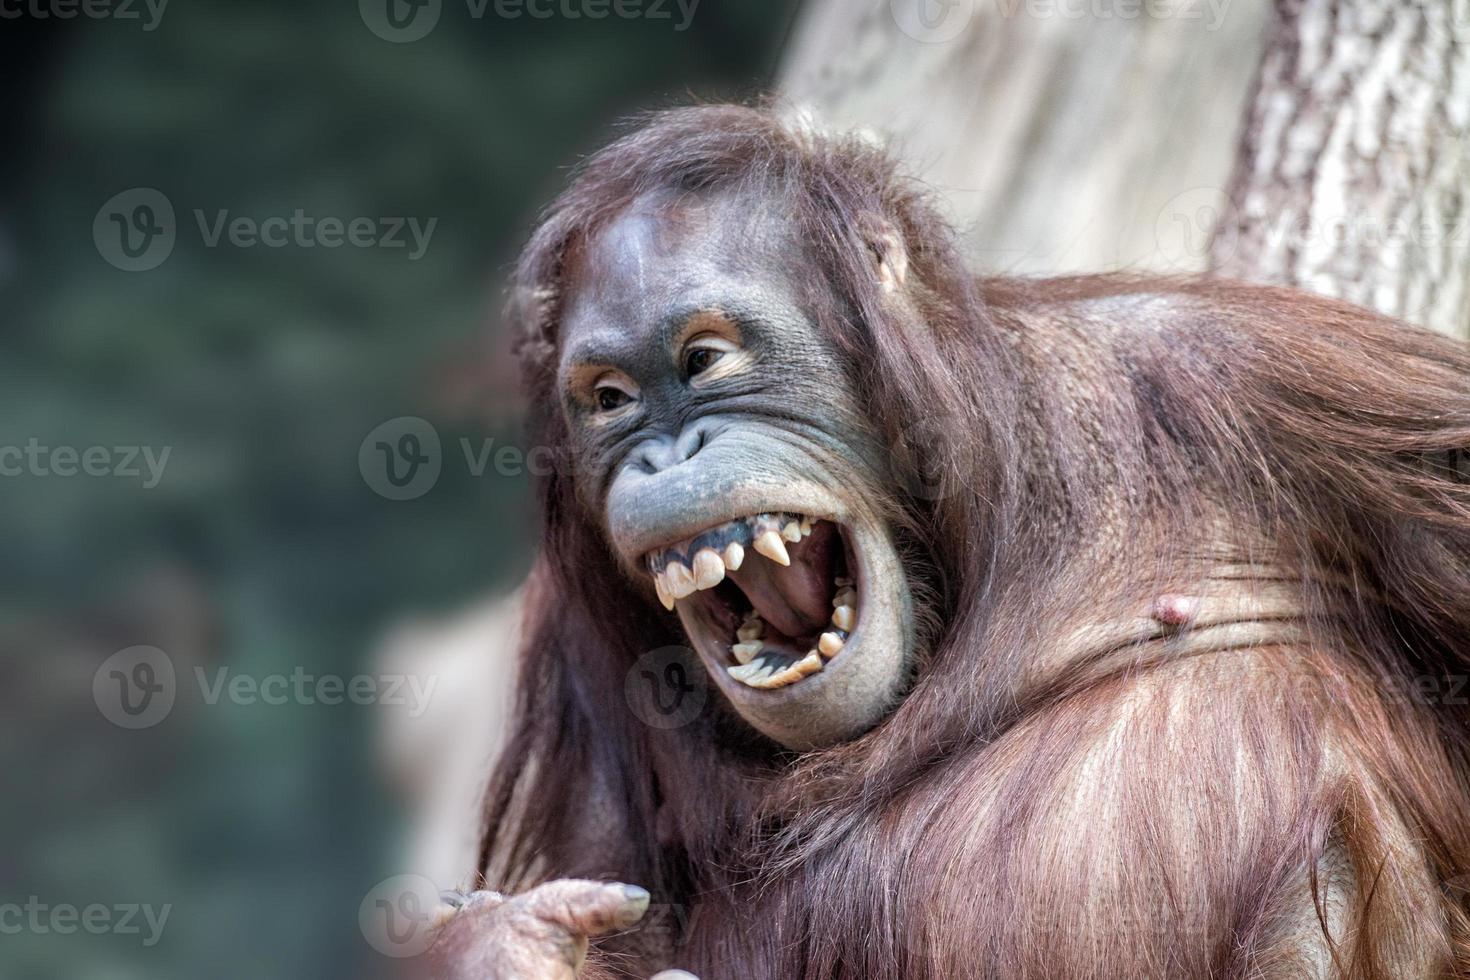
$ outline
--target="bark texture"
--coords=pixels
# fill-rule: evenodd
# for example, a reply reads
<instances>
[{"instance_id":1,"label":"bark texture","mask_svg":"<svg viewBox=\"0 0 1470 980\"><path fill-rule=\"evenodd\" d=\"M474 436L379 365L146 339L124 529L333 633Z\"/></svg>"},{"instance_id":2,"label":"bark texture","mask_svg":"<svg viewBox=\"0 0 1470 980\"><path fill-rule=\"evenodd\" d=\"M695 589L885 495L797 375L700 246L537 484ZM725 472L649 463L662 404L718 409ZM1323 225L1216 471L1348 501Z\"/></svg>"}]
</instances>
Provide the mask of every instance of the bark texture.
<instances>
[{"instance_id":1,"label":"bark texture","mask_svg":"<svg viewBox=\"0 0 1470 980\"><path fill-rule=\"evenodd\" d=\"M1295 286L1346 299L1454 336L1465 336L1470 322L1470 227L1466 196L1470 189L1470 159L1465 142L1470 113L1470 6L1460 0L1283 0L1278 5L1256 83L1225 208L1211 244L1211 266L1219 273L1248 280Z\"/></svg>"}]
</instances>

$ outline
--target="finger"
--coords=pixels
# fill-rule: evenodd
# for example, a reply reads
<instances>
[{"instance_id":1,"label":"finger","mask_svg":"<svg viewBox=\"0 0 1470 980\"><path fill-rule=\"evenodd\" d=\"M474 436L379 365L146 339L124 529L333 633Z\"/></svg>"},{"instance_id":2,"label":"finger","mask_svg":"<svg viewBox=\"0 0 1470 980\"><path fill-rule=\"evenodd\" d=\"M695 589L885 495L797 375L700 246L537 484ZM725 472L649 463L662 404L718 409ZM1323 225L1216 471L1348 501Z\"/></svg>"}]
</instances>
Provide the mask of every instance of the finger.
<instances>
[{"instance_id":1,"label":"finger","mask_svg":"<svg viewBox=\"0 0 1470 980\"><path fill-rule=\"evenodd\" d=\"M572 879L546 882L518 899L528 912L546 921L560 926L575 935L595 936L611 931L630 927L638 922L646 912L651 897L645 889L632 885Z\"/></svg>"},{"instance_id":2,"label":"finger","mask_svg":"<svg viewBox=\"0 0 1470 980\"><path fill-rule=\"evenodd\" d=\"M491 891L476 891L469 893L451 889L440 892L440 901L433 914L432 922L435 928L441 928L457 915L465 911L494 909L507 900L499 893Z\"/></svg>"}]
</instances>

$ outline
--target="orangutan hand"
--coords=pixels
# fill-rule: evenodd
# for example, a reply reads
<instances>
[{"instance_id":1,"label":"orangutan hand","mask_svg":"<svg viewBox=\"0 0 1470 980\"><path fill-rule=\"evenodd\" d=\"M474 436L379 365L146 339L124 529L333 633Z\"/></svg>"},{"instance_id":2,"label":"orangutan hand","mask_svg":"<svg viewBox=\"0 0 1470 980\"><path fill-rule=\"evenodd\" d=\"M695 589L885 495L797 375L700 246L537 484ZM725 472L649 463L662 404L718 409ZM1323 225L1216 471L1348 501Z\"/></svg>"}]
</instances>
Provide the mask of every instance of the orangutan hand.
<instances>
[{"instance_id":1,"label":"orangutan hand","mask_svg":"<svg viewBox=\"0 0 1470 980\"><path fill-rule=\"evenodd\" d=\"M508 898L492 892L477 892L467 896L459 908L448 911L431 953L436 980L576 980L585 960L589 938L634 926L643 916L649 904L649 892L637 886L575 879L549 881L523 894ZM695 980L688 973L667 970L651 980Z\"/></svg>"}]
</instances>

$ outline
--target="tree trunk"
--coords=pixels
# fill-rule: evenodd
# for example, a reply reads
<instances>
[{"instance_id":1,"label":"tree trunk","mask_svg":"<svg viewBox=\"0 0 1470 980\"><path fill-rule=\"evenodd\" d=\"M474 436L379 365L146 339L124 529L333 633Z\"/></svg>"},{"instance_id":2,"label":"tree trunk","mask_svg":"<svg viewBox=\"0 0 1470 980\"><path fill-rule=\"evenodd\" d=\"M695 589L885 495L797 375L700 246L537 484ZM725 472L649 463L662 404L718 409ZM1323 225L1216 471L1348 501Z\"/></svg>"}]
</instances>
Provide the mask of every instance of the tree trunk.
<instances>
[{"instance_id":1,"label":"tree trunk","mask_svg":"<svg viewBox=\"0 0 1470 980\"><path fill-rule=\"evenodd\" d=\"M1000 273L1050 274L1125 269L1189 272L1206 268L1209 227L1186 238L1170 219L1200 199L1217 200L1227 178L1269 8L1263 0L808 0L788 51L779 89L785 97L835 129L863 128L891 138L909 169L935 187L983 270Z\"/></svg>"},{"instance_id":2,"label":"tree trunk","mask_svg":"<svg viewBox=\"0 0 1470 980\"><path fill-rule=\"evenodd\" d=\"M1211 268L1223 275L1299 287L1346 299L1459 337L1470 325L1470 236L1467 232L1466 194L1470 171L1465 140L1470 114L1470 26L1463 0L1442 3L1401 0L1281 0L1266 47L1224 212L1211 244Z\"/></svg>"}]
</instances>

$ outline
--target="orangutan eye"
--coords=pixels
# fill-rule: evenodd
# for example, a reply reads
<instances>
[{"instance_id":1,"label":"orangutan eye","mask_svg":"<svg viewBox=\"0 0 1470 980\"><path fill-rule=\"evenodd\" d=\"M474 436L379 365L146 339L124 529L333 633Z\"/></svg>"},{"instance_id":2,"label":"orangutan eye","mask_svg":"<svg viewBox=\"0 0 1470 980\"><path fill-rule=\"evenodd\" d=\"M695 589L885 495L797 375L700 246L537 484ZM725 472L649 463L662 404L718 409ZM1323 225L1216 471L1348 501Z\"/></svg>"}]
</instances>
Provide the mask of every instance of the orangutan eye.
<instances>
[{"instance_id":1,"label":"orangutan eye","mask_svg":"<svg viewBox=\"0 0 1470 980\"><path fill-rule=\"evenodd\" d=\"M705 371L723 356L722 352L703 347L690 350L686 355L685 369L688 376L693 377Z\"/></svg>"},{"instance_id":2,"label":"orangutan eye","mask_svg":"<svg viewBox=\"0 0 1470 980\"><path fill-rule=\"evenodd\" d=\"M707 333L694 337L684 349L683 360L684 371L687 377L693 378L707 371L727 355L738 350L738 345L724 337Z\"/></svg>"},{"instance_id":3,"label":"orangutan eye","mask_svg":"<svg viewBox=\"0 0 1470 980\"><path fill-rule=\"evenodd\" d=\"M612 411L630 402L631 398L627 393L617 388L605 385L597 390L597 398L599 409L603 411Z\"/></svg>"},{"instance_id":4,"label":"orangutan eye","mask_svg":"<svg viewBox=\"0 0 1470 980\"><path fill-rule=\"evenodd\" d=\"M619 373L607 373L598 378L593 384L592 399L599 412L608 413L621 409L637 400L637 387L628 379Z\"/></svg>"}]
</instances>

